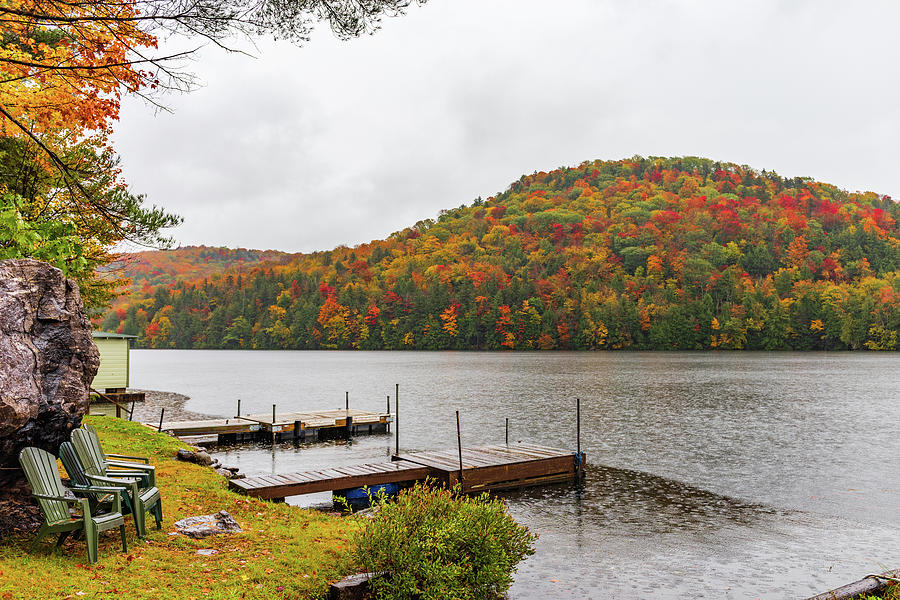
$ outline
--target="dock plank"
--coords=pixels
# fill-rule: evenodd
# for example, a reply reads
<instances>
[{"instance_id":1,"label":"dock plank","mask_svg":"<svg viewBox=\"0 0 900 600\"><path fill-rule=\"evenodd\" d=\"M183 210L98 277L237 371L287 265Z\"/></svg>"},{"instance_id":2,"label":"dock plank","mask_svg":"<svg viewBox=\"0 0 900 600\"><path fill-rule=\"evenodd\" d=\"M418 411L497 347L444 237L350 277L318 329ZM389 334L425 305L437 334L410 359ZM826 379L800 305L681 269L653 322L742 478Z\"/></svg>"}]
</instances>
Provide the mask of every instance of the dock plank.
<instances>
[{"instance_id":1,"label":"dock plank","mask_svg":"<svg viewBox=\"0 0 900 600\"><path fill-rule=\"evenodd\" d=\"M172 432L177 436L249 434L261 435L267 432L272 433L288 434L293 431L296 423L300 421L302 429L316 429L341 428L346 426L347 417L352 416L356 425L381 425L392 422L392 413L366 411L357 409L330 409L332 410L297 411L276 413L274 419L272 413L255 413L230 418L164 422L161 430ZM155 429L159 428L158 422L146 422L142 424ZM366 433L364 429L355 433Z\"/></svg>"},{"instance_id":2,"label":"dock plank","mask_svg":"<svg viewBox=\"0 0 900 600\"><path fill-rule=\"evenodd\" d=\"M205 435L210 434L247 433L259 430L259 424L251 420L239 418L231 418L227 419L213 419L190 421L163 422L161 431L170 431L177 435ZM154 429L159 429L159 423L148 423L143 424Z\"/></svg>"},{"instance_id":3,"label":"dock plank","mask_svg":"<svg viewBox=\"0 0 900 600\"><path fill-rule=\"evenodd\" d=\"M398 454L390 462L353 465L274 475L270 474L230 481L232 489L263 498L277 498L314 492L343 490L386 483L409 483L431 478L449 485L459 483L459 453L448 451L411 452ZM471 492L546 484L575 480L576 472L572 452L532 444L516 446L493 446L463 448L463 477L464 491Z\"/></svg>"},{"instance_id":4,"label":"dock plank","mask_svg":"<svg viewBox=\"0 0 900 600\"><path fill-rule=\"evenodd\" d=\"M553 457L546 455L539 455L531 453L527 453L510 449L488 447L482 449L483 454L495 457L498 463L510 464L532 460L538 460Z\"/></svg>"},{"instance_id":5,"label":"dock plank","mask_svg":"<svg viewBox=\"0 0 900 600\"><path fill-rule=\"evenodd\" d=\"M293 495L345 489L389 483L421 480L426 478L430 471L427 467L401 461L391 463L365 465L375 467L376 472L355 474L349 473L342 473L335 469L325 469L317 471L288 474L283 480L276 482L270 477L249 477L238 480L231 480L230 485L233 489L252 495L264 498L279 498ZM311 480L302 482L291 481L291 476L295 477L299 475Z\"/></svg>"}]
</instances>

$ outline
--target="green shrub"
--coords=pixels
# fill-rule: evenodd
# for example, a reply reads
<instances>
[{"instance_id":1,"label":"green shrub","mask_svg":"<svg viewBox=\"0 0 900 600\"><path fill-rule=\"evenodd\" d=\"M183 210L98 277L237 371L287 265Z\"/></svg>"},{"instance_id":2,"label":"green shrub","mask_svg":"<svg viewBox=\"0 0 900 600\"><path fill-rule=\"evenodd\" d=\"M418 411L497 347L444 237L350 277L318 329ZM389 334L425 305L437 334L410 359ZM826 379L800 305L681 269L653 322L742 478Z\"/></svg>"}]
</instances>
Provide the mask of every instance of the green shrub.
<instances>
[{"instance_id":1,"label":"green shrub","mask_svg":"<svg viewBox=\"0 0 900 600\"><path fill-rule=\"evenodd\" d=\"M373 580L373 586L379 599L401 600L412 599L429 600L483 599L500 597L511 585L516 566L522 559L534 553L534 543L537 537L510 516L501 501L486 494L476 497L460 496L456 490L442 489L425 484L416 484L391 501L377 499L378 515L364 525L355 538L357 560L367 572L389 572L390 576Z\"/></svg>"}]
</instances>

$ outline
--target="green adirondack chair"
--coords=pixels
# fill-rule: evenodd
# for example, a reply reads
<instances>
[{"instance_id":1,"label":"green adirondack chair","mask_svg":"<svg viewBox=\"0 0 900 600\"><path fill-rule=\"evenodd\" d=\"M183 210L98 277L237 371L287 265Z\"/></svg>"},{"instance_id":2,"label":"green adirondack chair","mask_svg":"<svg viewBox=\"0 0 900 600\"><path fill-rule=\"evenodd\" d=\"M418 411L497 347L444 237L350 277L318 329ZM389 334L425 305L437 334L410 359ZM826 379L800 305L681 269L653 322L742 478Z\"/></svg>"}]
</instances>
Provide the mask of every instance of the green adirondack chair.
<instances>
[{"instance_id":1,"label":"green adirondack chair","mask_svg":"<svg viewBox=\"0 0 900 600\"><path fill-rule=\"evenodd\" d=\"M151 475L144 471L135 471L116 469L109 469L102 450L97 449L100 444L95 444L96 438L84 429L74 429L71 434L71 439L77 457L83 467L84 475L90 483L96 485L113 486L125 491L129 498L129 503L139 537L144 538L146 534L145 512L152 511L156 521L157 529L161 529L162 517L162 505L160 492L155 485L149 485Z\"/></svg>"},{"instance_id":2,"label":"green adirondack chair","mask_svg":"<svg viewBox=\"0 0 900 600\"><path fill-rule=\"evenodd\" d=\"M131 513L130 496L126 493L122 495L120 487L109 493L101 493L96 491L94 486L86 476L82 465L71 442L63 442L59 449L59 457L69 478L69 488L76 496L87 498L90 504L91 512L96 513L98 509L111 504L111 493L117 493L121 496L125 511ZM112 489L112 487L103 489Z\"/></svg>"},{"instance_id":3,"label":"green adirondack chair","mask_svg":"<svg viewBox=\"0 0 900 600\"><path fill-rule=\"evenodd\" d=\"M130 486L118 479L110 478L94 478L98 481L103 481L108 487L101 488L104 493L98 493L97 488L88 477L74 447L71 442L63 442L60 446L60 459L69 477L71 490L77 495L88 498L93 513L97 508L110 503L109 492L120 494L126 513L134 515L136 509L131 500ZM154 488L150 489L139 489L138 494L143 504L145 512L152 512L157 522L157 529L161 527L162 514L161 503L158 499L154 501L152 497ZM139 537L143 537L146 533L140 529L136 518L135 524Z\"/></svg>"},{"instance_id":4,"label":"green adirondack chair","mask_svg":"<svg viewBox=\"0 0 900 600\"><path fill-rule=\"evenodd\" d=\"M149 477L149 481L148 486L156 487L155 472L155 467L149 464L149 458L145 457L133 456L109 453L105 453L102 448L97 431L94 427L86 423L82 423L82 428L87 431L91 439L91 443L94 448L94 452L106 462L107 468L112 469L127 469L141 471L148 473Z\"/></svg>"},{"instance_id":5,"label":"green adirondack chair","mask_svg":"<svg viewBox=\"0 0 900 600\"><path fill-rule=\"evenodd\" d=\"M57 466L56 458L46 451L32 447L26 447L19 453L19 460L34 495L37 499L43 515L44 521L28 551L33 552L40 540L48 534L60 533L56 546L60 547L71 532L83 532L86 540L89 563L97 562L98 555L98 541L99 533L119 526L123 551L127 552L124 518L121 512L121 499L116 489L110 489L112 501L112 511L105 513L94 514L91 510L89 500L85 498L66 497L66 489L62 483ZM72 504L80 506L82 516L72 516L68 508ZM103 492L103 488L95 488L96 493Z\"/></svg>"}]
</instances>

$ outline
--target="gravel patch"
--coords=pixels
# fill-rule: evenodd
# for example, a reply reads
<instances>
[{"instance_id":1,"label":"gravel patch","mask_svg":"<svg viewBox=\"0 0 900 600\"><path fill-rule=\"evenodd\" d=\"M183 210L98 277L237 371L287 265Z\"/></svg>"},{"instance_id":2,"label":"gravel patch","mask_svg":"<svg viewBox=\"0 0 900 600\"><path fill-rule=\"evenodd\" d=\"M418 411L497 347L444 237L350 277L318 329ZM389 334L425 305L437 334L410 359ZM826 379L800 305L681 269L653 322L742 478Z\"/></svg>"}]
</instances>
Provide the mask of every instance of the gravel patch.
<instances>
[{"instance_id":1,"label":"gravel patch","mask_svg":"<svg viewBox=\"0 0 900 600\"><path fill-rule=\"evenodd\" d=\"M152 390L130 389L131 392L141 392L145 394L145 401L136 403L132 420L140 422L158 423L161 411L165 408L164 420L167 422L210 419L219 418L214 416L185 410L184 406L190 398L182 394L171 392ZM115 414L115 407L110 404L100 403L91 405L91 414Z\"/></svg>"}]
</instances>

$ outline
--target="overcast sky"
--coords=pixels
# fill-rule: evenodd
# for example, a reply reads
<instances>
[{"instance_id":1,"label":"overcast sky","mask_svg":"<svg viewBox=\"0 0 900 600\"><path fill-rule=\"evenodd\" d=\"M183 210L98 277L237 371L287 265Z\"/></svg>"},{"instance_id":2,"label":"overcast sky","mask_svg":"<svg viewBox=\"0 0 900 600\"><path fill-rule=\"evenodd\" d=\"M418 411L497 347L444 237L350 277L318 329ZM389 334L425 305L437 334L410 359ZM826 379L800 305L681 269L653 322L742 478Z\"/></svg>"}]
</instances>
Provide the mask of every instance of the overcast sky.
<instances>
[{"instance_id":1,"label":"overcast sky","mask_svg":"<svg viewBox=\"0 0 900 600\"><path fill-rule=\"evenodd\" d=\"M191 93L163 97L173 114L157 112L139 101L126 101L115 139L131 189L186 219L173 233L179 243L296 251L320 250L378 239L437 213L502 191L521 174L578 164L588 159L697 155L776 171L785 176L810 176L850 190L870 190L900 198L900 45L897 40L900 2L664 0L431 0L400 18L387 20L375 36L339 43L323 28L302 49L284 43L260 42L253 58L206 48L190 67L204 85Z\"/></svg>"}]
</instances>

